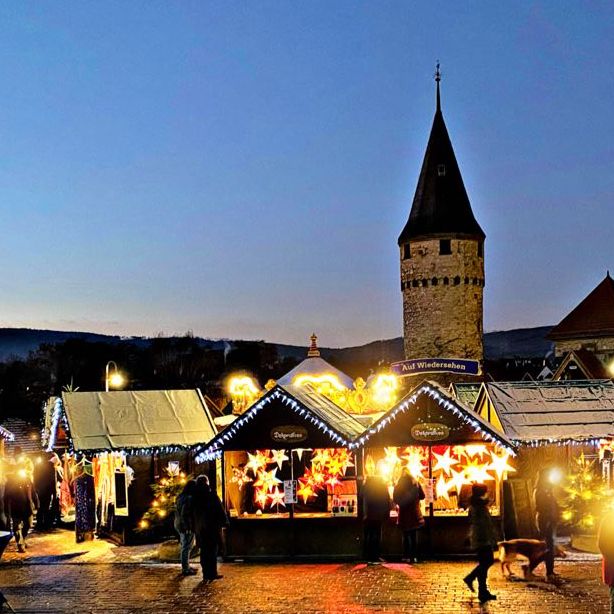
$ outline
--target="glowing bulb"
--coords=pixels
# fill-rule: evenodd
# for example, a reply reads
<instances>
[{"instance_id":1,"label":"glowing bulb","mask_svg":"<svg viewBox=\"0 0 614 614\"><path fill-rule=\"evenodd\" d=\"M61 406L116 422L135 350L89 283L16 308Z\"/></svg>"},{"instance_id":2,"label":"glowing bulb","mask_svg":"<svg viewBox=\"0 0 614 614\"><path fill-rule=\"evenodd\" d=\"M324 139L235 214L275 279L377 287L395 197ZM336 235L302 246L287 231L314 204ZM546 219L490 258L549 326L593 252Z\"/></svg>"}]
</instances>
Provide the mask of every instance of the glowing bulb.
<instances>
[{"instance_id":1,"label":"glowing bulb","mask_svg":"<svg viewBox=\"0 0 614 614\"><path fill-rule=\"evenodd\" d=\"M124 384L124 377L118 372L116 371L110 375L108 381L109 387L117 388L121 388Z\"/></svg>"},{"instance_id":2,"label":"glowing bulb","mask_svg":"<svg viewBox=\"0 0 614 614\"><path fill-rule=\"evenodd\" d=\"M161 509L159 510L158 511L158 516L162 518L166 516L166 510L162 509Z\"/></svg>"},{"instance_id":3,"label":"glowing bulb","mask_svg":"<svg viewBox=\"0 0 614 614\"><path fill-rule=\"evenodd\" d=\"M554 485L558 484L562 481L563 475L561 469L557 468L553 468L550 472L548 476L548 479L550 483Z\"/></svg>"},{"instance_id":4,"label":"glowing bulb","mask_svg":"<svg viewBox=\"0 0 614 614\"><path fill-rule=\"evenodd\" d=\"M145 520L141 520L139 524L140 528L145 529L149 527L149 523Z\"/></svg>"}]
</instances>

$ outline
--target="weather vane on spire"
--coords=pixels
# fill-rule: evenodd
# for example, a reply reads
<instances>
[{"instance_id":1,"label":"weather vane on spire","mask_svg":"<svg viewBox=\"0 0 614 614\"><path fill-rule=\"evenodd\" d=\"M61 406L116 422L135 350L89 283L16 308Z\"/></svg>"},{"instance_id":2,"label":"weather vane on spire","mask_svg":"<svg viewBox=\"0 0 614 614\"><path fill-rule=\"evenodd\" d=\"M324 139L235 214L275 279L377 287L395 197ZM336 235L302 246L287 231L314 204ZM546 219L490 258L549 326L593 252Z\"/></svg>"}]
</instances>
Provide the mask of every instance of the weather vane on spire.
<instances>
[{"instance_id":1,"label":"weather vane on spire","mask_svg":"<svg viewBox=\"0 0 614 614\"><path fill-rule=\"evenodd\" d=\"M441 79L440 63L438 59L436 66L436 71L434 77L435 77L436 85L436 93L437 99L436 97L437 105L437 109L439 112L441 108L440 99L440 88L439 84L441 80Z\"/></svg>"}]
</instances>

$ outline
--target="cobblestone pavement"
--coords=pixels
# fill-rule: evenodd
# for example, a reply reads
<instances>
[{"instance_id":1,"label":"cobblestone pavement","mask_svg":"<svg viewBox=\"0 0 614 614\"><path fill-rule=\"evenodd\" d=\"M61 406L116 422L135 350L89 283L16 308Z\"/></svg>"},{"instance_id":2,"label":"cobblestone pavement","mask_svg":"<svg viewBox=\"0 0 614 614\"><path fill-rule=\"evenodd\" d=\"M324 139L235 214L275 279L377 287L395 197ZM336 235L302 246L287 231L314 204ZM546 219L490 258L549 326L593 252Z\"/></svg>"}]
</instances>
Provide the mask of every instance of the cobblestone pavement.
<instances>
[{"instance_id":1,"label":"cobblestone pavement","mask_svg":"<svg viewBox=\"0 0 614 614\"><path fill-rule=\"evenodd\" d=\"M230 614L329 613L376 613L416 612L438 614L465 612L558 613L607 613L608 593L599 580L599 564L594 560L565 560L556 565L566 582L557 588L538 580L530 583L504 580L496 566L491 569L491 590L497 594L499 600L481 608L460 580L472 566L469 561L428 562L413 566L398 564L371 565L344 563L307 564L295 563L264 564L228 563L219 566L225 578L204 584L198 576L181 578L177 564L91 563L20 564L14 562L0 563L0 584L15 611L41 614L67 612L72 614L101 613L226 613Z\"/></svg>"}]
</instances>

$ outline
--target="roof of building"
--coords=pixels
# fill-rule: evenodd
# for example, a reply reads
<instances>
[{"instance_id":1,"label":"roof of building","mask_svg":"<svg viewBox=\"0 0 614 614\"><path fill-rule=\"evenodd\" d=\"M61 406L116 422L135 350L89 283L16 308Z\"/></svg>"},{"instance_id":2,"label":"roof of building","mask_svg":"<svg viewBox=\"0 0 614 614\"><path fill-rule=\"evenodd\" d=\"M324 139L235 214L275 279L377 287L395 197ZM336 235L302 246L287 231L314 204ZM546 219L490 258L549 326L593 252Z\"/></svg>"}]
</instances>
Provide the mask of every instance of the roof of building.
<instances>
[{"instance_id":1,"label":"roof of building","mask_svg":"<svg viewBox=\"0 0 614 614\"><path fill-rule=\"evenodd\" d=\"M440 103L439 80L437 77L437 105L429 139L415 193L409 218L398 240L399 244L415 239L437 236L484 239L485 235L474 216L444 120Z\"/></svg>"},{"instance_id":2,"label":"roof of building","mask_svg":"<svg viewBox=\"0 0 614 614\"><path fill-rule=\"evenodd\" d=\"M330 374L334 375L344 387L351 389L353 386L353 380L347 375L333 366L321 357L317 344L317 337L315 333L310 336L311 342L306 359L276 381L277 384L284 386L294 383L295 378L299 376L304 375L315 377Z\"/></svg>"},{"instance_id":3,"label":"roof of building","mask_svg":"<svg viewBox=\"0 0 614 614\"><path fill-rule=\"evenodd\" d=\"M461 403L470 408L473 409L481 388L481 384L477 383L452 383L450 387L453 394Z\"/></svg>"},{"instance_id":4,"label":"roof of building","mask_svg":"<svg viewBox=\"0 0 614 614\"><path fill-rule=\"evenodd\" d=\"M500 420L506 434L513 440L522 442L537 441L588 440L614 436L614 385L611 380L580 380L575 381L525 382L492 382L484 384L482 390L486 392Z\"/></svg>"},{"instance_id":5,"label":"roof of building","mask_svg":"<svg viewBox=\"0 0 614 614\"><path fill-rule=\"evenodd\" d=\"M586 379L608 379L609 375L606 367L594 353L586 349L577 349L569 352L563 359L553 375L552 379L557 380L561 380L574 363ZM581 379L580 377L568 378L571 379Z\"/></svg>"},{"instance_id":6,"label":"roof of building","mask_svg":"<svg viewBox=\"0 0 614 614\"><path fill-rule=\"evenodd\" d=\"M74 450L131 450L160 448L186 447L211 440L217 431L203 397L198 390L162 390L158 391L68 392L62 393L62 401L72 441Z\"/></svg>"},{"instance_id":7,"label":"roof of building","mask_svg":"<svg viewBox=\"0 0 614 614\"><path fill-rule=\"evenodd\" d=\"M10 444L9 449L16 446L21 447L23 453L36 453L42 451L41 440L41 430L39 426L31 424L19 418L9 417L3 421L2 426L5 430L12 434L14 438L9 440ZM0 436L2 434L0 429Z\"/></svg>"},{"instance_id":8,"label":"roof of building","mask_svg":"<svg viewBox=\"0 0 614 614\"><path fill-rule=\"evenodd\" d=\"M577 339L604 336L614 336L614 282L608 271L601 283L592 291L556 326L550 332L548 336L552 340Z\"/></svg>"}]
</instances>

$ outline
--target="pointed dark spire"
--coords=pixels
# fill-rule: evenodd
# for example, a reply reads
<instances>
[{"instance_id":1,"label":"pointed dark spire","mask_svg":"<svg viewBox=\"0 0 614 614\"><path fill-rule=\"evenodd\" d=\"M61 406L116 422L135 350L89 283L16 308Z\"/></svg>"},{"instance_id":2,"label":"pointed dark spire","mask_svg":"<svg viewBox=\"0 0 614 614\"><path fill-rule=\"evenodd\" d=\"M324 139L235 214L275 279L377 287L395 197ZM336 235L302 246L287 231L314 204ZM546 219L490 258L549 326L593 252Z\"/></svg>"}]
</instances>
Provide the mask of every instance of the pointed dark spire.
<instances>
[{"instance_id":1,"label":"pointed dark spire","mask_svg":"<svg viewBox=\"0 0 614 614\"><path fill-rule=\"evenodd\" d=\"M485 234L474 217L441 110L440 89L441 71L438 61L435 74L436 88L436 110L429 139L415 193L409 218L398 240L399 245L413 239L441 237L450 238L466 238L485 239Z\"/></svg>"}]
</instances>

